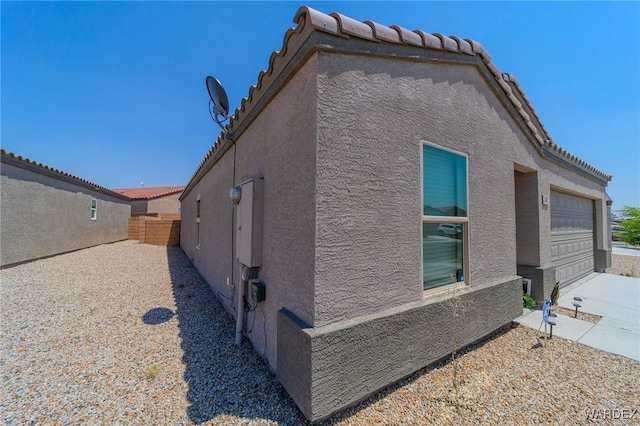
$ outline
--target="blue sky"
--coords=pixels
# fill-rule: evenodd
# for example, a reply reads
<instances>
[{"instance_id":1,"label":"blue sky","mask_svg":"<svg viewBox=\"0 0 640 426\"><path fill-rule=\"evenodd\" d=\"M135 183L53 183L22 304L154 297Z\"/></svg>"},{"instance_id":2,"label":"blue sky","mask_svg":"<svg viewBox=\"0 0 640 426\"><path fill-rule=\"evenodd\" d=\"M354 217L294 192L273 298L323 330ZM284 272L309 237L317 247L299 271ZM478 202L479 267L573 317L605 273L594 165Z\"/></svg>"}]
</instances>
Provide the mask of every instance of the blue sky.
<instances>
[{"instance_id":1,"label":"blue sky","mask_svg":"<svg viewBox=\"0 0 640 426\"><path fill-rule=\"evenodd\" d=\"M475 39L489 52L496 67L516 77L556 144L615 177L607 189L617 209L625 205L640 206L640 3L520 2L516 3L452 2L306 2L1 2L1 144L4 149L110 188L186 184L220 131L210 118L204 78L214 74L225 86L233 112L266 66L271 52L279 49L298 7L305 4L327 13L335 11L357 19Z\"/></svg>"}]
</instances>

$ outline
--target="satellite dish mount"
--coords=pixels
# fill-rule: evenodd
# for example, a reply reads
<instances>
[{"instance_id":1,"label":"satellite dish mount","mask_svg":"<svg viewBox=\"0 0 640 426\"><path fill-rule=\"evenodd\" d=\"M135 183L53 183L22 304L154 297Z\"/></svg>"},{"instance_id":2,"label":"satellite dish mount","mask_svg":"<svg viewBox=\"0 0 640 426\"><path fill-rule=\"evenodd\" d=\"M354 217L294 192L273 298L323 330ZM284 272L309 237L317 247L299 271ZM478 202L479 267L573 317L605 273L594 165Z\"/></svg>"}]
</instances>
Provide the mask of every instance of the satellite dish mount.
<instances>
[{"instance_id":1,"label":"satellite dish mount","mask_svg":"<svg viewBox=\"0 0 640 426\"><path fill-rule=\"evenodd\" d=\"M228 132L223 124L228 119L229 109L229 102L225 91L220 82L215 78L211 76L206 76L206 86L210 96L209 109L210 114L213 120L222 130L224 132L227 139L232 140L234 136L229 132Z\"/></svg>"}]
</instances>

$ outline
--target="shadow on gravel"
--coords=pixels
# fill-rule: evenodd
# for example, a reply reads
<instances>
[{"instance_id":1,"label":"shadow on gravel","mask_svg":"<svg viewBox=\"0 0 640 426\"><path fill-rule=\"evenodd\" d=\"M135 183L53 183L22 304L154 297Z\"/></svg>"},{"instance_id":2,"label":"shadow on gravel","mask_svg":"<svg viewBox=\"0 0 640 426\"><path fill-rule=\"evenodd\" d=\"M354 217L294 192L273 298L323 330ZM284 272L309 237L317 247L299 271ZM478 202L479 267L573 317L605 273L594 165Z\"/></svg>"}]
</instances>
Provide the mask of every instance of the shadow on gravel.
<instances>
[{"instance_id":1,"label":"shadow on gravel","mask_svg":"<svg viewBox=\"0 0 640 426\"><path fill-rule=\"evenodd\" d=\"M258 419L276 422L280 425L296 425L309 424L272 373L265 362L253 349L246 338L240 347L235 345L235 321L222 306L206 282L199 274L180 247L167 247L167 252L178 324L182 341L183 359L186 368L184 378L188 384L187 399L190 405L187 411L188 418L197 424L213 420L223 424L235 423L243 419ZM380 391L357 404L319 423L323 426L329 426L346 420L358 412L374 404L399 388L417 380L423 375L450 362L447 356L440 360L419 370L408 377ZM458 351L458 357L481 346L509 331L510 327L505 327ZM427 398L424 403L438 403L433 399Z\"/></svg>"},{"instance_id":2,"label":"shadow on gravel","mask_svg":"<svg viewBox=\"0 0 640 426\"><path fill-rule=\"evenodd\" d=\"M218 420L229 422L235 417L270 420L285 425L298 425L307 423L284 389L269 370L267 364L253 349L246 339L240 347L234 345L235 333L235 322L222 306L180 247L167 247L167 254L179 329L185 369L184 379L188 384L187 399L190 405L187 411L188 418L197 424L224 416L233 416Z\"/></svg>"},{"instance_id":3,"label":"shadow on gravel","mask_svg":"<svg viewBox=\"0 0 640 426\"><path fill-rule=\"evenodd\" d=\"M162 308L153 308L143 315L142 319L145 324L150 325L158 325L166 322L173 318L175 314L170 309L166 308Z\"/></svg>"}]
</instances>

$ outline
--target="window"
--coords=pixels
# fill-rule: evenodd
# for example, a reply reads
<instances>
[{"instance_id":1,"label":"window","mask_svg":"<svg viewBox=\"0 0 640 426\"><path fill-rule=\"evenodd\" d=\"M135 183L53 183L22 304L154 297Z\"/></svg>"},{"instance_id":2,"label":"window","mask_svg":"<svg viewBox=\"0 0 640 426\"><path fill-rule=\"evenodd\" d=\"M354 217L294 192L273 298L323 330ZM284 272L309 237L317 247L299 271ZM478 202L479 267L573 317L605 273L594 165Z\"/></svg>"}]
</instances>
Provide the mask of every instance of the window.
<instances>
[{"instance_id":1,"label":"window","mask_svg":"<svg viewBox=\"0 0 640 426\"><path fill-rule=\"evenodd\" d=\"M423 289L427 290L442 286L465 281L467 242L468 213L467 180L467 155L439 148L425 142L422 145L422 197L423 201L422 228Z\"/></svg>"},{"instance_id":2,"label":"window","mask_svg":"<svg viewBox=\"0 0 640 426\"><path fill-rule=\"evenodd\" d=\"M196 198L196 248L200 248L200 234L201 202L201 194L198 194Z\"/></svg>"},{"instance_id":3,"label":"window","mask_svg":"<svg viewBox=\"0 0 640 426\"><path fill-rule=\"evenodd\" d=\"M97 199L93 198L91 199L90 218L92 220L96 220L97 218Z\"/></svg>"}]
</instances>

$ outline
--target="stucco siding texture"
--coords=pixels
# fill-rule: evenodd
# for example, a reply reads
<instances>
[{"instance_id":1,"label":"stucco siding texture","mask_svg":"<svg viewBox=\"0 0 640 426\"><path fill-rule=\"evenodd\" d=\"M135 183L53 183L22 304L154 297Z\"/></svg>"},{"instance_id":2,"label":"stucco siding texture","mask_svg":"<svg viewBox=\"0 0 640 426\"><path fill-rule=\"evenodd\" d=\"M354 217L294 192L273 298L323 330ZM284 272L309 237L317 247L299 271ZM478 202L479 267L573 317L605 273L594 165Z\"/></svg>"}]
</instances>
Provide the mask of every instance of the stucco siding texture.
<instances>
[{"instance_id":1,"label":"stucco siding texture","mask_svg":"<svg viewBox=\"0 0 640 426\"><path fill-rule=\"evenodd\" d=\"M219 296L231 297L232 287L227 287L227 277L232 278L233 253L232 241L233 225L233 205L229 197L229 190L233 185L233 151L226 153L208 174L182 202L181 231L181 247L197 269L213 290ZM200 194L200 224L199 228L200 236L198 245L196 214L196 199ZM231 311L229 303L222 297L223 304Z\"/></svg>"},{"instance_id":2,"label":"stucco siding texture","mask_svg":"<svg viewBox=\"0 0 640 426\"><path fill-rule=\"evenodd\" d=\"M484 92L486 84L474 67L419 63L402 60L332 54L320 56L318 161L317 308L317 323L321 324L378 311L422 299L421 252L421 140L469 154L470 284L478 285L516 274L513 163L496 145L495 140L514 136L497 134L496 123L509 133L510 129L490 106Z\"/></svg>"},{"instance_id":3,"label":"stucco siding texture","mask_svg":"<svg viewBox=\"0 0 640 426\"><path fill-rule=\"evenodd\" d=\"M264 178L263 237L262 265L259 278L266 284L266 300L260 304L257 311L247 315L253 325L249 336L257 351L266 354L272 369L276 364L276 318L278 310L284 306L309 323L313 323L314 295L315 216L316 60L312 56L271 100L219 161L182 201L182 247L214 290L230 298L230 289L226 288L226 277L231 276L233 259L233 280L236 286L240 285L242 265L232 255L232 231L236 220L228 189L251 179ZM195 196L201 192L201 249L195 249ZM228 300L221 298L224 304L229 305ZM266 317L266 328L263 323Z\"/></svg>"},{"instance_id":4,"label":"stucco siding texture","mask_svg":"<svg viewBox=\"0 0 640 426\"><path fill-rule=\"evenodd\" d=\"M148 210L148 200L144 199L146 200L132 200L131 203L131 213L146 213Z\"/></svg>"},{"instance_id":5,"label":"stucco siding texture","mask_svg":"<svg viewBox=\"0 0 640 426\"><path fill-rule=\"evenodd\" d=\"M148 200L147 212L154 213L178 213L178 209L180 205L179 197L180 193L176 193L165 196L156 198Z\"/></svg>"},{"instance_id":6,"label":"stucco siding texture","mask_svg":"<svg viewBox=\"0 0 640 426\"><path fill-rule=\"evenodd\" d=\"M1 181L1 257L0 264L4 266L97 245L127 239L130 210L129 202L11 165L3 163ZM91 198L97 199L97 220L91 220Z\"/></svg>"},{"instance_id":7,"label":"stucco siding texture","mask_svg":"<svg viewBox=\"0 0 640 426\"><path fill-rule=\"evenodd\" d=\"M412 61L401 59L330 53L320 53L319 58L318 95L318 138L316 298L315 326L355 317L421 299L422 295L420 247L421 200L420 163L421 140L467 154L469 173L469 244L470 286L477 286L515 275L517 262L514 167L518 163L538 171L538 195L550 195L550 188L557 187L593 198L604 198L604 186L542 158L527 136L515 113L511 115L502 95L493 90L475 65ZM541 266L550 266L549 242L550 222L548 206L542 206L539 217Z\"/></svg>"},{"instance_id":8,"label":"stucco siding texture","mask_svg":"<svg viewBox=\"0 0 640 426\"><path fill-rule=\"evenodd\" d=\"M181 201L181 211L180 236L180 246L183 251L195 266L195 258L197 242L195 221L196 215L196 197L199 184Z\"/></svg>"},{"instance_id":9,"label":"stucco siding texture","mask_svg":"<svg viewBox=\"0 0 640 426\"><path fill-rule=\"evenodd\" d=\"M515 181L516 213L517 260L518 265L538 266L540 262L539 213L539 205L541 199L538 194L538 174L535 172L524 173L515 171L514 175Z\"/></svg>"},{"instance_id":10,"label":"stucco siding texture","mask_svg":"<svg viewBox=\"0 0 640 426\"><path fill-rule=\"evenodd\" d=\"M255 178L264 177L264 203L262 268L259 276L266 283L266 301L259 306L266 316L266 343L260 314L256 315L256 324L251 335L252 342L259 352L266 352L273 370L276 362L276 323L277 313L282 307L286 307L308 323L313 323L314 296L315 234L315 184L316 164L315 160L316 118L316 86L317 62L314 56L303 66L269 103L243 135L237 146L236 159L236 184Z\"/></svg>"},{"instance_id":11,"label":"stucco siding texture","mask_svg":"<svg viewBox=\"0 0 640 426\"><path fill-rule=\"evenodd\" d=\"M175 194L171 194L166 196L149 199L135 199L131 201L132 213L177 213L180 206L179 193Z\"/></svg>"},{"instance_id":12,"label":"stucco siding texture","mask_svg":"<svg viewBox=\"0 0 640 426\"><path fill-rule=\"evenodd\" d=\"M457 299L434 298L361 317L357 319L308 329L286 310L280 313L278 347L289 368L278 368L278 376L303 412L311 420L320 420L349 405L357 402L396 381L450 354L453 349L457 349L477 340L500 328L522 313L520 279L514 276L501 283L491 283L487 286L464 289Z\"/></svg>"}]
</instances>

